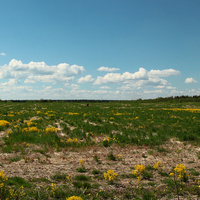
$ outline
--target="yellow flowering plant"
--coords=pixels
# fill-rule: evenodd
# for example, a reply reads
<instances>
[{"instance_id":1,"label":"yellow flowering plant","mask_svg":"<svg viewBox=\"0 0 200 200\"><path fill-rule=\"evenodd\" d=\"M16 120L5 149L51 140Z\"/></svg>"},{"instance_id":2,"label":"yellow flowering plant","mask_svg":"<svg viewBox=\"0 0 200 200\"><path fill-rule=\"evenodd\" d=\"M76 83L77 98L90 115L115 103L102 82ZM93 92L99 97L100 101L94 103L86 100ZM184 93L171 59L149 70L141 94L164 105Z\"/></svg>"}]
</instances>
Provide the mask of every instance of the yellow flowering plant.
<instances>
[{"instance_id":1,"label":"yellow flowering plant","mask_svg":"<svg viewBox=\"0 0 200 200\"><path fill-rule=\"evenodd\" d=\"M57 133L58 129L54 127L48 127L44 130L48 133Z\"/></svg>"},{"instance_id":2,"label":"yellow flowering plant","mask_svg":"<svg viewBox=\"0 0 200 200\"><path fill-rule=\"evenodd\" d=\"M55 194L57 189L58 189L56 185L57 184L52 183L51 186L52 184L51 191L53 194L54 196Z\"/></svg>"},{"instance_id":3,"label":"yellow flowering plant","mask_svg":"<svg viewBox=\"0 0 200 200\"><path fill-rule=\"evenodd\" d=\"M112 142L112 138L108 137L107 137L103 139L103 146L105 147L109 147L110 146Z\"/></svg>"},{"instance_id":4,"label":"yellow flowering plant","mask_svg":"<svg viewBox=\"0 0 200 200\"><path fill-rule=\"evenodd\" d=\"M73 176L71 175L67 175L66 178L68 182L71 182L73 180Z\"/></svg>"},{"instance_id":5,"label":"yellow flowering plant","mask_svg":"<svg viewBox=\"0 0 200 200\"><path fill-rule=\"evenodd\" d=\"M174 180L180 180L186 182L188 180L188 176L189 176L187 173L187 169L185 165L181 164L177 164L172 173L170 173L170 176L174 178Z\"/></svg>"},{"instance_id":6,"label":"yellow flowering plant","mask_svg":"<svg viewBox=\"0 0 200 200\"><path fill-rule=\"evenodd\" d=\"M72 138L74 139L68 138L66 142L67 143L78 143L80 141L76 138Z\"/></svg>"},{"instance_id":7,"label":"yellow flowering plant","mask_svg":"<svg viewBox=\"0 0 200 200\"><path fill-rule=\"evenodd\" d=\"M108 173L104 173L104 178L112 183L117 177L118 175L118 173L116 173L111 169L106 172Z\"/></svg>"},{"instance_id":8,"label":"yellow flowering plant","mask_svg":"<svg viewBox=\"0 0 200 200\"><path fill-rule=\"evenodd\" d=\"M137 178L139 183L141 181L143 174L144 176L145 170L145 166L141 164L142 165L139 164L134 166L134 170L132 170L133 176L134 174Z\"/></svg>"},{"instance_id":9,"label":"yellow flowering plant","mask_svg":"<svg viewBox=\"0 0 200 200\"><path fill-rule=\"evenodd\" d=\"M118 160L122 160L123 155L121 154L118 155Z\"/></svg>"},{"instance_id":10,"label":"yellow flowering plant","mask_svg":"<svg viewBox=\"0 0 200 200\"><path fill-rule=\"evenodd\" d=\"M7 121L5 120L0 120L0 127L7 127L11 124Z\"/></svg>"},{"instance_id":11,"label":"yellow flowering plant","mask_svg":"<svg viewBox=\"0 0 200 200\"><path fill-rule=\"evenodd\" d=\"M156 162L158 163L153 164L153 168L156 170L161 170L164 166L162 162L160 161Z\"/></svg>"},{"instance_id":12,"label":"yellow flowering plant","mask_svg":"<svg viewBox=\"0 0 200 200\"><path fill-rule=\"evenodd\" d=\"M72 196L68 198L65 199L68 200L84 200L80 197L76 196Z\"/></svg>"},{"instance_id":13,"label":"yellow flowering plant","mask_svg":"<svg viewBox=\"0 0 200 200\"><path fill-rule=\"evenodd\" d=\"M6 193L5 188L5 183L8 179L7 174L6 176L6 171L5 173L2 169L2 171L0 171L0 197L4 198L3 197L5 196L5 191Z\"/></svg>"},{"instance_id":14,"label":"yellow flowering plant","mask_svg":"<svg viewBox=\"0 0 200 200\"><path fill-rule=\"evenodd\" d=\"M173 180L175 185L176 192L179 200L179 186L178 182L181 181L182 181L186 182L188 179L187 169L185 165L181 164L177 164L175 168L174 168L172 173L169 174L172 178L173 176ZM181 187L180 190L182 190Z\"/></svg>"}]
</instances>

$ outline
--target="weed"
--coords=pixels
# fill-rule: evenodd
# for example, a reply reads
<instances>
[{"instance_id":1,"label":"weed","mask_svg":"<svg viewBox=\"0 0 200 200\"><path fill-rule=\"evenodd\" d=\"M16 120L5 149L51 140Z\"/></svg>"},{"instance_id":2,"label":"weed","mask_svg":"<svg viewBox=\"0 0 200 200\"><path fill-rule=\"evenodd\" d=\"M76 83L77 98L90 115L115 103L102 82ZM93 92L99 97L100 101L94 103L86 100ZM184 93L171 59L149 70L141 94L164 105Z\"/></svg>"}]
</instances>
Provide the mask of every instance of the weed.
<instances>
[{"instance_id":1,"label":"weed","mask_svg":"<svg viewBox=\"0 0 200 200\"><path fill-rule=\"evenodd\" d=\"M116 161L116 158L113 154L113 152L110 152L108 156L108 160Z\"/></svg>"},{"instance_id":2,"label":"weed","mask_svg":"<svg viewBox=\"0 0 200 200\"><path fill-rule=\"evenodd\" d=\"M89 181L91 179L87 176L83 175L78 175L74 177L74 180L85 181Z\"/></svg>"},{"instance_id":3,"label":"weed","mask_svg":"<svg viewBox=\"0 0 200 200\"><path fill-rule=\"evenodd\" d=\"M17 162L21 160L21 157L19 156L18 156L8 159L12 162Z\"/></svg>"},{"instance_id":4,"label":"weed","mask_svg":"<svg viewBox=\"0 0 200 200\"><path fill-rule=\"evenodd\" d=\"M93 169L92 174L96 175L97 174L102 174L102 171L98 170L94 170Z\"/></svg>"},{"instance_id":5,"label":"weed","mask_svg":"<svg viewBox=\"0 0 200 200\"><path fill-rule=\"evenodd\" d=\"M101 164L101 161L100 161L98 156L96 155L93 157L95 161L99 164Z\"/></svg>"}]
</instances>

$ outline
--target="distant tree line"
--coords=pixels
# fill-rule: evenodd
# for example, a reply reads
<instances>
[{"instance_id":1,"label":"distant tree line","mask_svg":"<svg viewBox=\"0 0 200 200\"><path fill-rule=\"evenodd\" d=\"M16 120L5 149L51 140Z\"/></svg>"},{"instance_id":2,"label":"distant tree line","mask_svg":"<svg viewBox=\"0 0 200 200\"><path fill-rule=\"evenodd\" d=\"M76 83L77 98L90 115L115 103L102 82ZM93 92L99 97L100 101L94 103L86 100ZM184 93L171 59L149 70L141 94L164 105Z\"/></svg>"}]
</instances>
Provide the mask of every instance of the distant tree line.
<instances>
[{"instance_id":1,"label":"distant tree line","mask_svg":"<svg viewBox=\"0 0 200 200\"><path fill-rule=\"evenodd\" d=\"M172 97L174 96L166 97L160 97L153 99L143 99L145 100L139 99L135 101L140 102L150 102L148 103L152 102L150 103L165 102L173 103L180 102L178 103L185 102L200 102L200 96L197 95L193 96L183 95L181 96L176 96Z\"/></svg>"},{"instance_id":2,"label":"distant tree line","mask_svg":"<svg viewBox=\"0 0 200 200\"><path fill-rule=\"evenodd\" d=\"M180 96L160 97L153 99L146 99L128 100L93 100L83 99L65 100L57 100L49 99L31 100L1 100L0 98L0 102L17 102L21 103L26 102L40 102L44 103L53 102L74 102L81 103L79 102L88 103L100 103L117 102L128 102L145 103L150 103L167 102L171 103L182 102L200 102L200 94L199 96L197 95L193 96L184 95Z\"/></svg>"}]
</instances>

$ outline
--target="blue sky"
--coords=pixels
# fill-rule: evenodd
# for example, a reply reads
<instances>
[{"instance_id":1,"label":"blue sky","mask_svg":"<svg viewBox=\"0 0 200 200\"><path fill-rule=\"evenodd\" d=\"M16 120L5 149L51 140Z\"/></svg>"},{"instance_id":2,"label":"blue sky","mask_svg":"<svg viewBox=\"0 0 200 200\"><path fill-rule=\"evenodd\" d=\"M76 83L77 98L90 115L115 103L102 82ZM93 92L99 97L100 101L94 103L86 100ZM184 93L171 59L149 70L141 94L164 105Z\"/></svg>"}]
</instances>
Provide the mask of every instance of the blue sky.
<instances>
[{"instance_id":1,"label":"blue sky","mask_svg":"<svg viewBox=\"0 0 200 200\"><path fill-rule=\"evenodd\" d=\"M123 99L128 100L142 98L150 98L185 95L200 95L200 0L58 0L0 0L0 99Z\"/></svg>"}]
</instances>

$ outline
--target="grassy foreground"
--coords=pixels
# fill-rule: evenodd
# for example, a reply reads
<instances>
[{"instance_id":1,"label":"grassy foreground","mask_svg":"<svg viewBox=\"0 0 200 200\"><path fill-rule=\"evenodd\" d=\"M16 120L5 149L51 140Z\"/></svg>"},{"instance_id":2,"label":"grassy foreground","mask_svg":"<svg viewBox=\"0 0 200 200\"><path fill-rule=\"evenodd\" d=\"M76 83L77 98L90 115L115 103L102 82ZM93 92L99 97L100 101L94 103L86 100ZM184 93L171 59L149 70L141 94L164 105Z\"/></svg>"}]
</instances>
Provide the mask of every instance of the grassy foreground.
<instances>
[{"instance_id":1,"label":"grassy foreground","mask_svg":"<svg viewBox=\"0 0 200 200\"><path fill-rule=\"evenodd\" d=\"M139 103L131 102L122 102L92 103L88 106L84 103L56 102L28 102L22 103L0 102L0 199L117 199L200 199L200 103Z\"/></svg>"}]
</instances>

